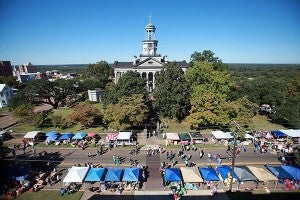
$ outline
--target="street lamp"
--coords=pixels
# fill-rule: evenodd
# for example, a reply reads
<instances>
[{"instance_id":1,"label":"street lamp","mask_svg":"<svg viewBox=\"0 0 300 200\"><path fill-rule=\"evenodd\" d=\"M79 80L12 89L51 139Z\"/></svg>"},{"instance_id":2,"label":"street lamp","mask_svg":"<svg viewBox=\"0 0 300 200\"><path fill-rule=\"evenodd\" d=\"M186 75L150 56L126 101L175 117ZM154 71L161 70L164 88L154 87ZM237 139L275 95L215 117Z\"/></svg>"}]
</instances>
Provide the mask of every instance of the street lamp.
<instances>
[{"instance_id":1,"label":"street lamp","mask_svg":"<svg viewBox=\"0 0 300 200\"><path fill-rule=\"evenodd\" d=\"M235 121L233 121L234 124L236 128L236 131L233 133L234 141L232 155L232 164L231 168L232 168L231 172L230 183L229 191L232 192L233 178L235 163L236 152L237 140L237 136L238 136L237 132L239 131L240 127L240 125Z\"/></svg>"}]
</instances>

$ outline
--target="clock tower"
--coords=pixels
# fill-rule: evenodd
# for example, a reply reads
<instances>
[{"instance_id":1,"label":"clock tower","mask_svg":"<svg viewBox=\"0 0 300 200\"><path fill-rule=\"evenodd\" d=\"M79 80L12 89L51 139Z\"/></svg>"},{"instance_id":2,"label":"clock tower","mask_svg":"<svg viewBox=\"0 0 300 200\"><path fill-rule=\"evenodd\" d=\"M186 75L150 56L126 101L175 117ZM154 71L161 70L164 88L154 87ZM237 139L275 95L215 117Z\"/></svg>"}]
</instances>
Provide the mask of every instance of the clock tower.
<instances>
[{"instance_id":1,"label":"clock tower","mask_svg":"<svg viewBox=\"0 0 300 200\"><path fill-rule=\"evenodd\" d=\"M143 42L143 56L151 57L152 56L157 56L156 51L157 53L157 46L158 42L155 38L155 34L156 28L152 23L151 21L151 17L149 17L149 22L146 26L145 28L146 34L146 38Z\"/></svg>"}]
</instances>

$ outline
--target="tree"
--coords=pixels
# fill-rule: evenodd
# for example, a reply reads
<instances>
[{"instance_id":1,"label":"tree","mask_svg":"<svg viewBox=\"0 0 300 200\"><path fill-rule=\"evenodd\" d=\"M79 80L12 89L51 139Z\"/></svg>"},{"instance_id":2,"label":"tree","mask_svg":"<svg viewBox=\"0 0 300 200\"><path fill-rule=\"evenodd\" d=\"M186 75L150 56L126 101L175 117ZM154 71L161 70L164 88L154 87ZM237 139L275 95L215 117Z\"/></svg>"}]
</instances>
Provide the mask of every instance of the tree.
<instances>
[{"instance_id":1,"label":"tree","mask_svg":"<svg viewBox=\"0 0 300 200\"><path fill-rule=\"evenodd\" d=\"M214 57L214 52L213 52L210 50L204 50L203 52L199 52L195 51L191 56L191 62L217 62L221 61L218 57Z\"/></svg>"},{"instance_id":2,"label":"tree","mask_svg":"<svg viewBox=\"0 0 300 200\"><path fill-rule=\"evenodd\" d=\"M144 99L146 99L147 93L146 84L146 80L142 78L138 72L130 71L128 71L122 75L117 84L113 86L108 89L106 89L104 96L104 103L107 105L111 103L115 104L118 103L118 99L119 99L124 96L130 96L136 94L140 94L142 95Z\"/></svg>"},{"instance_id":3,"label":"tree","mask_svg":"<svg viewBox=\"0 0 300 200\"><path fill-rule=\"evenodd\" d=\"M191 85L191 107L190 114L186 119L190 126L196 128L202 125L226 125L230 123L232 112L234 112L231 106L230 102L228 102L227 95L234 83L230 80L230 76L227 71L222 68L215 68L215 63L211 62L202 62L196 61L187 69L186 75L189 85Z\"/></svg>"},{"instance_id":4,"label":"tree","mask_svg":"<svg viewBox=\"0 0 300 200\"><path fill-rule=\"evenodd\" d=\"M32 118L33 114L33 106L30 104L22 104L14 108L13 113L14 116L18 118L22 121L26 121Z\"/></svg>"},{"instance_id":5,"label":"tree","mask_svg":"<svg viewBox=\"0 0 300 200\"><path fill-rule=\"evenodd\" d=\"M113 68L109 66L109 64L108 63L104 61L100 61L95 64L89 64L87 67L86 73L83 76L83 81L84 79L83 85L84 85L86 90L91 89L100 88L104 89L107 83L109 83L111 80L111 76L113 76Z\"/></svg>"},{"instance_id":6,"label":"tree","mask_svg":"<svg viewBox=\"0 0 300 200\"><path fill-rule=\"evenodd\" d=\"M154 109L158 112L161 117L168 117L174 119L181 120L185 118L187 114L190 107L190 90L187 82L185 78L184 73L180 67L175 63L171 63L166 66L166 68L156 75L156 86L154 90L154 98L153 105Z\"/></svg>"},{"instance_id":7,"label":"tree","mask_svg":"<svg viewBox=\"0 0 300 200\"><path fill-rule=\"evenodd\" d=\"M75 107L74 112L68 115L68 121L70 124L74 124L79 122L82 126L86 129L94 124L95 124L96 121L101 122L102 120L102 115L98 109L97 109L93 106L87 103L83 103L85 102L79 104Z\"/></svg>"},{"instance_id":8,"label":"tree","mask_svg":"<svg viewBox=\"0 0 300 200\"><path fill-rule=\"evenodd\" d=\"M125 129L130 127L134 125L138 125L142 123L146 118L149 111L148 107L147 106L143 95L141 94L134 94L130 96L123 96L119 98L118 103L114 104L109 104L104 111L104 120L108 125L110 128L118 130Z\"/></svg>"},{"instance_id":9,"label":"tree","mask_svg":"<svg viewBox=\"0 0 300 200\"><path fill-rule=\"evenodd\" d=\"M13 106L17 106L25 102L29 102L32 104L38 104L43 103L51 105L55 109L57 109L61 103L65 103L67 99L77 100L76 99L80 98L80 92L82 92L81 88L77 86L79 85L74 81L76 80L71 80L59 79L53 82L51 82L45 79L38 79L28 83L24 89L17 94L14 98Z\"/></svg>"}]
</instances>

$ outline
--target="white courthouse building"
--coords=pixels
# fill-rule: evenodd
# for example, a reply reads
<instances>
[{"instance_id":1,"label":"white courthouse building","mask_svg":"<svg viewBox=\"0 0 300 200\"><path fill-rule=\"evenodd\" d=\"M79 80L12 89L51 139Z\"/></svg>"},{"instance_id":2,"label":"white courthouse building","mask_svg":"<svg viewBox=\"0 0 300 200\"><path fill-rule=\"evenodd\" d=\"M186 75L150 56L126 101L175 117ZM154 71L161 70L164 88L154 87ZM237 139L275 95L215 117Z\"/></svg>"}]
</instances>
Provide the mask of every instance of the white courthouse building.
<instances>
[{"instance_id":1,"label":"white courthouse building","mask_svg":"<svg viewBox=\"0 0 300 200\"><path fill-rule=\"evenodd\" d=\"M166 67L164 66L168 63L167 56L162 56L157 53L158 41L155 36L156 27L152 24L150 19L149 23L145 26L146 37L142 45L143 50L139 57L135 56L134 57L132 62L123 62L115 61L113 65L115 78L115 83L117 83L119 79L122 75L128 71L135 71L140 74L142 78L146 78L147 82L147 89L151 92L155 87L155 73L159 72ZM177 63L183 71L186 71L188 65L187 65L186 61L177 62Z\"/></svg>"}]
</instances>

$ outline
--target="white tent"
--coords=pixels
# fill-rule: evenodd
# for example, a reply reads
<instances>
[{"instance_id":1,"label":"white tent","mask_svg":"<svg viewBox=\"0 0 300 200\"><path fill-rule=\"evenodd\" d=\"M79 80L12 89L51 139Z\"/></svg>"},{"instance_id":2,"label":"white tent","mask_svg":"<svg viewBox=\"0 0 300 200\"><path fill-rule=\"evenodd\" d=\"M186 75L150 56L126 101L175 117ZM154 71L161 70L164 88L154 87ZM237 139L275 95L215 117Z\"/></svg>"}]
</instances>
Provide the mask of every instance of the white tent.
<instances>
[{"instance_id":1,"label":"white tent","mask_svg":"<svg viewBox=\"0 0 300 200\"><path fill-rule=\"evenodd\" d=\"M169 140L173 140L171 141L176 140L180 140L178 133L166 133L166 139Z\"/></svg>"},{"instance_id":2,"label":"white tent","mask_svg":"<svg viewBox=\"0 0 300 200\"><path fill-rule=\"evenodd\" d=\"M291 130L279 130L290 137L296 138L300 138L300 130L295 130L289 129Z\"/></svg>"},{"instance_id":3,"label":"white tent","mask_svg":"<svg viewBox=\"0 0 300 200\"><path fill-rule=\"evenodd\" d=\"M213 131L211 132L214 137L219 140L220 139L230 139L234 137L230 134L230 132L217 131Z\"/></svg>"},{"instance_id":4,"label":"white tent","mask_svg":"<svg viewBox=\"0 0 300 200\"><path fill-rule=\"evenodd\" d=\"M89 167L72 167L68 172L63 181L65 183L72 183L70 182L78 183L82 183L89 169Z\"/></svg>"},{"instance_id":5,"label":"white tent","mask_svg":"<svg viewBox=\"0 0 300 200\"><path fill-rule=\"evenodd\" d=\"M181 175L182 173L183 180L186 184L188 182L190 183L194 183L203 182L203 180L197 167L180 167Z\"/></svg>"},{"instance_id":6,"label":"white tent","mask_svg":"<svg viewBox=\"0 0 300 200\"><path fill-rule=\"evenodd\" d=\"M26 139L33 139L40 133L42 132L39 131L33 131L26 133L24 137Z\"/></svg>"},{"instance_id":7,"label":"white tent","mask_svg":"<svg viewBox=\"0 0 300 200\"><path fill-rule=\"evenodd\" d=\"M118 137L117 135L117 140L130 140L131 135L132 137L132 132L119 132Z\"/></svg>"},{"instance_id":8,"label":"white tent","mask_svg":"<svg viewBox=\"0 0 300 200\"><path fill-rule=\"evenodd\" d=\"M255 138L251 135L247 133L245 135L246 140L247 139L253 139Z\"/></svg>"}]
</instances>

